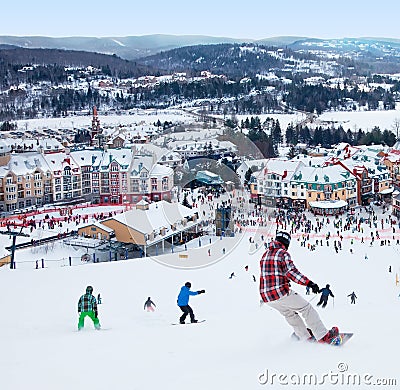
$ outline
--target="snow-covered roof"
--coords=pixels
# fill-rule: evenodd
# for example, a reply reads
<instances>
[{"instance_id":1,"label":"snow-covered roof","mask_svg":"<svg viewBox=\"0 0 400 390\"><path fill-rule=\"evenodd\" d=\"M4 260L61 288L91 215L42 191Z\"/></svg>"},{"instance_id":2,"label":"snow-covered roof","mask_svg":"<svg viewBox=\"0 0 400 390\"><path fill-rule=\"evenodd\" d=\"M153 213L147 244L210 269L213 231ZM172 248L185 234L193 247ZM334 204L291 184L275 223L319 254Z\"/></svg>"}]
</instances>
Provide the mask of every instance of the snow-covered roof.
<instances>
[{"instance_id":1,"label":"snow-covered roof","mask_svg":"<svg viewBox=\"0 0 400 390\"><path fill-rule=\"evenodd\" d=\"M100 161L102 157L102 151L100 150L95 150L88 149L84 150L74 151L70 153L76 164L80 166L80 167L85 166L89 166L96 165L96 161Z\"/></svg>"},{"instance_id":2,"label":"snow-covered roof","mask_svg":"<svg viewBox=\"0 0 400 390\"><path fill-rule=\"evenodd\" d=\"M325 209L335 209L345 207L349 204L345 201L343 200L339 200L337 201L319 201L309 202L310 207L314 208Z\"/></svg>"},{"instance_id":3,"label":"snow-covered roof","mask_svg":"<svg viewBox=\"0 0 400 390\"><path fill-rule=\"evenodd\" d=\"M133 154L131 149L124 148L120 149L110 149L103 152L101 159L99 162L100 169L104 166L106 170L108 167L112 162L116 162L124 169L128 169L132 161L132 156Z\"/></svg>"},{"instance_id":4,"label":"snow-covered roof","mask_svg":"<svg viewBox=\"0 0 400 390\"><path fill-rule=\"evenodd\" d=\"M151 176L168 176L173 174L173 169L169 167L159 164L155 164L151 170L150 172Z\"/></svg>"},{"instance_id":5,"label":"snow-covered roof","mask_svg":"<svg viewBox=\"0 0 400 390\"><path fill-rule=\"evenodd\" d=\"M54 138L45 137L47 138L34 139L24 138L7 138L3 140L4 143L15 148L28 149L35 151L42 147L44 152L55 152L64 150L64 146L57 140Z\"/></svg>"},{"instance_id":6,"label":"snow-covered roof","mask_svg":"<svg viewBox=\"0 0 400 390\"><path fill-rule=\"evenodd\" d=\"M94 222L93 222L85 224L79 226L79 229L86 228L84 227L94 226L98 228L103 230L108 233L113 233L114 231L113 229L109 227L104 225L97 221L96 221Z\"/></svg>"},{"instance_id":7,"label":"snow-covered roof","mask_svg":"<svg viewBox=\"0 0 400 390\"><path fill-rule=\"evenodd\" d=\"M27 152L29 153L12 154L8 165L9 170L13 172L17 176L25 175L33 172L38 169L43 172L50 171L50 168L46 160L42 154L35 152Z\"/></svg>"},{"instance_id":8,"label":"snow-covered roof","mask_svg":"<svg viewBox=\"0 0 400 390\"><path fill-rule=\"evenodd\" d=\"M144 234L150 234L163 228L170 230L171 226L182 220L184 218L194 215L197 211L197 209L191 209L186 207L179 203L170 203L163 200L158 202L150 203L148 210L139 209L135 209L116 215L109 219L115 220L131 228Z\"/></svg>"},{"instance_id":9,"label":"snow-covered roof","mask_svg":"<svg viewBox=\"0 0 400 390\"><path fill-rule=\"evenodd\" d=\"M390 187L392 188L388 188L383 190L378 193L383 195L392 193L394 191L394 187Z\"/></svg>"},{"instance_id":10,"label":"snow-covered roof","mask_svg":"<svg viewBox=\"0 0 400 390\"><path fill-rule=\"evenodd\" d=\"M355 177L352 174L342 167L337 165L331 165L333 166L319 167L303 167L298 170L293 178L294 180L302 182L322 184L332 183L336 183L353 178Z\"/></svg>"},{"instance_id":11,"label":"snow-covered roof","mask_svg":"<svg viewBox=\"0 0 400 390\"><path fill-rule=\"evenodd\" d=\"M2 140L0 140L0 153L7 153L11 151L11 146L6 141Z\"/></svg>"},{"instance_id":12,"label":"snow-covered roof","mask_svg":"<svg viewBox=\"0 0 400 390\"><path fill-rule=\"evenodd\" d=\"M256 174L256 178L262 180L264 179L265 175L273 173L280 176L284 176L286 180L290 179L294 172L303 167L305 167L303 163L299 161L294 161L282 159L268 159L263 169Z\"/></svg>"},{"instance_id":13,"label":"snow-covered roof","mask_svg":"<svg viewBox=\"0 0 400 390\"><path fill-rule=\"evenodd\" d=\"M52 171L58 171L62 169L65 164L69 165L72 169L76 169L80 167L79 166L70 155L63 152L59 153L45 154L44 157L49 167Z\"/></svg>"}]
</instances>

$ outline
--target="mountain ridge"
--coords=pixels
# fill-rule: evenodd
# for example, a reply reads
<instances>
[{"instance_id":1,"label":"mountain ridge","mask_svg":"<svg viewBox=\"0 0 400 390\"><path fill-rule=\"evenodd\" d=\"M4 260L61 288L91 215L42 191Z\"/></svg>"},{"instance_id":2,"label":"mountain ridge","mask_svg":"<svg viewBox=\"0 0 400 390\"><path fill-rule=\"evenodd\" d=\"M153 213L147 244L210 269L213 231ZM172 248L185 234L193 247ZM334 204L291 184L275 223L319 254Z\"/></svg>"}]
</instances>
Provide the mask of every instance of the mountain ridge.
<instances>
[{"instance_id":1,"label":"mountain ridge","mask_svg":"<svg viewBox=\"0 0 400 390\"><path fill-rule=\"evenodd\" d=\"M400 39L392 38L378 38L370 37L348 38L319 38L296 36L281 36L258 39L244 38L219 37L203 35L179 35L157 34L148 34L150 35L114 37L85 37L81 36L61 37L35 36L14 36L6 35L0 36L0 45L11 45L26 48L58 49L97 52L103 54L114 54L124 59L133 60L158 53L162 51L188 46L227 43L245 43L264 44L275 46L298 46L309 45L325 42L341 42L343 41L354 42L355 48L359 42L365 42L370 43L377 42L386 47L393 45L400 47Z\"/></svg>"}]
</instances>

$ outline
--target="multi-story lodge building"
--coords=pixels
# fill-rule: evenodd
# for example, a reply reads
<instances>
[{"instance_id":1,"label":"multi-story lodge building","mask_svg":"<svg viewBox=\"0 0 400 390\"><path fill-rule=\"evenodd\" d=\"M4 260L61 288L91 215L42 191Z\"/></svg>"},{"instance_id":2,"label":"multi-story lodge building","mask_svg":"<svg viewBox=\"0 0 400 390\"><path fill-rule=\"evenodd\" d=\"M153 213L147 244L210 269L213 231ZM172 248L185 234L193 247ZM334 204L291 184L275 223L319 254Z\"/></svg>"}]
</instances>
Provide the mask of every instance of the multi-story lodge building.
<instances>
[{"instance_id":1,"label":"multi-story lodge building","mask_svg":"<svg viewBox=\"0 0 400 390\"><path fill-rule=\"evenodd\" d=\"M353 206L357 204L357 188L355 176L342 167L336 166L319 167L305 166L302 162L271 159L266 165L264 169L257 173L251 186L252 198L258 202L274 207L295 207L308 208L310 202L332 200L345 200L349 206Z\"/></svg>"},{"instance_id":2,"label":"multi-story lodge building","mask_svg":"<svg viewBox=\"0 0 400 390\"><path fill-rule=\"evenodd\" d=\"M8 212L35 205L42 205L53 201L52 186L52 174L42 154L33 152L29 152L22 154L9 154L1 159L3 163L8 160L7 164L0 167L0 211L4 211Z\"/></svg>"},{"instance_id":3,"label":"multi-story lodge building","mask_svg":"<svg viewBox=\"0 0 400 390\"><path fill-rule=\"evenodd\" d=\"M79 150L70 152L68 148L63 151L45 154L43 150L23 153L12 153L9 145L0 142L0 211L8 212L33 206L40 206L47 203L57 202L70 202L80 200L92 201L99 203L135 203L143 199L153 201L170 199L173 186L173 168L155 163L155 157L135 154L131 148L113 149L104 150L94 149Z\"/></svg>"}]
</instances>

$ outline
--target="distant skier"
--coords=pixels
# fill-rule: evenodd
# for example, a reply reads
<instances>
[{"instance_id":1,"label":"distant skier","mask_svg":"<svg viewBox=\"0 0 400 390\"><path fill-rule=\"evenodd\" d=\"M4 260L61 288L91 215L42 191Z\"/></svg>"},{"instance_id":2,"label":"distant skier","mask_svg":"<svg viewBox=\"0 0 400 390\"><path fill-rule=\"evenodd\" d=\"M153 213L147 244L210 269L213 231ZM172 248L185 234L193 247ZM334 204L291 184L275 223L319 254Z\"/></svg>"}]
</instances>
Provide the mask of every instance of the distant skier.
<instances>
[{"instance_id":1,"label":"distant skier","mask_svg":"<svg viewBox=\"0 0 400 390\"><path fill-rule=\"evenodd\" d=\"M256 279L255 275L252 275L254 283L255 281L256 283Z\"/></svg>"},{"instance_id":2,"label":"distant skier","mask_svg":"<svg viewBox=\"0 0 400 390\"><path fill-rule=\"evenodd\" d=\"M189 297L192 295L196 295L200 294L205 293L205 290L194 291L194 292L190 291L191 286L191 282L186 282L184 286L182 286L180 292L178 296L177 303L180 309L182 310L183 314L180 318L180 323L184 325L187 315L189 314L192 323L196 323L197 321L195 318L192 308L189 305Z\"/></svg>"},{"instance_id":3,"label":"distant skier","mask_svg":"<svg viewBox=\"0 0 400 390\"><path fill-rule=\"evenodd\" d=\"M269 245L268 249L263 255L260 262L261 273L260 274L260 293L262 300L282 314L286 320L294 329L295 334L301 339L309 339L313 337L320 342L329 343L338 335L339 331L337 327L333 327L329 332L322 322L317 312L312 305L289 287L290 280L301 285L309 286L314 294L319 293L319 287L305 276L297 270L287 250L289 246L291 238L290 233L283 231L278 231L275 239Z\"/></svg>"},{"instance_id":4,"label":"distant skier","mask_svg":"<svg viewBox=\"0 0 400 390\"><path fill-rule=\"evenodd\" d=\"M232 272L229 278L230 279L231 279L236 276L234 272Z\"/></svg>"},{"instance_id":5,"label":"distant skier","mask_svg":"<svg viewBox=\"0 0 400 390\"><path fill-rule=\"evenodd\" d=\"M389 266L389 273L391 273L391 266Z\"/></svg>"},{"instance_id":6,"label":"distant skier","mask_svg":"<svg viewBox=\"0 0 400 390\"><path fill-rule=\"evenodd\" d=\"M78 302L78 313L80 313L78 325L79 332L84 326L84 322L86 315L93 321L95 329L100 330L101 326L98 317L97 302L95 297L92 294L93 290L93 286L87 286L85 294L81 296Z\"/></svg>"},{"instance_id":7,"label":"distant skier","mask_svg":"<svg viewBox=\"0 0 400 390\"><path fill-rule=\"evenodd\" d=\"M97 297L97 303L100 304L102 303L102 301L100 293L99 293Z\"/></svg>"},{"instance_id":8,"label":"distant skier","mask_svg":"<svg viewBox=\"0 0 400 390\"><path fill-rule=\"evenodd\" d=\"M148 297L148 298L144 304L144 310L147 310L147 312L154 312L154 307L156 307L155 303L151 300L151 297Z\"/></svg>"},{"instance_id":9,"label":"distant skier","mask_svg":"<svg viewBox=\"0 0 400 390\"><path fill-rule=\"evenodd\" d=\"M347 296L351 298L351 304L355 304L355 299L357 299L357 297L354 291L352 293Z\"/></svg>"},{"instance_id":10,"label":"distant skier","mask_svg":"<svg viewBox=\"0 0 400 390\"><path fill-rule=\"evenodd\" d=\"M330 289L330 285L328 283L324 289L323 287L320 291L321 295L320 301L317 304L317 306L320 306L322 303L322 307L325 308L327 304L329 296L335 297Z\"/></svg>"}]
</instances>

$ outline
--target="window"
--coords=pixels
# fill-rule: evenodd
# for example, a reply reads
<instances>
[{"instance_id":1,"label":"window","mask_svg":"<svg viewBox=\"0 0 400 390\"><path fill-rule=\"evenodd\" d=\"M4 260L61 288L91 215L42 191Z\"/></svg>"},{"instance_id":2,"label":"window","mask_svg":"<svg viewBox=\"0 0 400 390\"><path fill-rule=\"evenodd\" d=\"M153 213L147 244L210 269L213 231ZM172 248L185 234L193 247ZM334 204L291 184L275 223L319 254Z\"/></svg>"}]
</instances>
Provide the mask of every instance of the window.
<instances>
[{"instance_id":1,"label":"window","mask_svg":"<svg viewBox=\"0 0 400 390\"><path fill-rule=\"evenodd\" d=\"M22 177L20 176L18 176L17 181L19 183L23 182L22 181Z\"/></svg>"},{"instance_id":2,"label":"window","mask_svg":"<svg viewBox=\"0 0 400 390\"><path fill-rule=\"evenodd\" d=\"M138 192L139 190L139 181L135 179L131 181L131 185L133 193L134 192Z\"/></svg>"}]
</instances>

